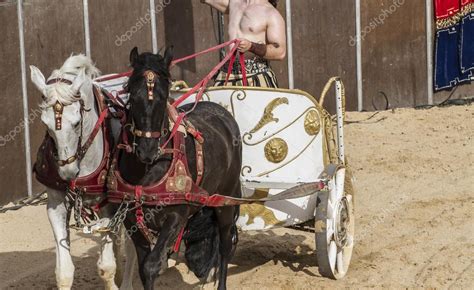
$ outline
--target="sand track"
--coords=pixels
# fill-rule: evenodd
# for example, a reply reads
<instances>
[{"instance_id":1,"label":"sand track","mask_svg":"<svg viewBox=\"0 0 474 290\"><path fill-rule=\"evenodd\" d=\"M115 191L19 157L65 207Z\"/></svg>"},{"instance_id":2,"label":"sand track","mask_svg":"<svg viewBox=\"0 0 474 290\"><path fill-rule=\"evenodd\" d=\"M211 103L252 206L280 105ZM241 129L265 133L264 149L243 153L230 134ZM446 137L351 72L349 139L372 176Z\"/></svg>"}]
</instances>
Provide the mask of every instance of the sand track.
<instances>
[{"instance_id":1,"label":"sand track","mask_svg":"<svg viewBox=\"0 0 474 290\"><path fill-rule=\"evenodd\" d=\"M242 234L237 253L230 268L228 285L230 289L284 289L330 287L409 287L470 288L474 283L474 227L472 222L474 205L474 105L417 111L408 108L380 113L368 122L346 125L347 149L350 163L355 173L356 205L356 247L350 271L344 280L334 281L319 276L314 250L314 236L310 233L287 229ZM43 205L0 215L0 288L30 289L53 288L55 259L53 239ZM72 251L76 268L75 289L97 289L102 286L96 271L97 243L73 233ZM199 287L197 281L183 263L166 272L157 282L157 286L178 289L190 289ZM372 113L348 113L348 121L365 120ZM214 285L206 285L205 289L212 289Z\"/></svg>"}]
</instances>

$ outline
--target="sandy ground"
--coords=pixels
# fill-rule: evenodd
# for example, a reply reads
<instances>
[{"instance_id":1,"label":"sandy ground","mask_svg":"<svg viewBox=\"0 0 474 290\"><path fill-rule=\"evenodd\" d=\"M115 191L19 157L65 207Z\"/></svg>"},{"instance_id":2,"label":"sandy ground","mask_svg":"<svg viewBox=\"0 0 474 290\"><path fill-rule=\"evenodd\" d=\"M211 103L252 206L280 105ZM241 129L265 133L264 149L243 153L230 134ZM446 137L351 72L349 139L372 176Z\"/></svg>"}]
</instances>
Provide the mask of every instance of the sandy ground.
<instances>
[{"instance_id":1,"label":"sandy ground","mask_svg":"<svg viewBox=\"0 0 474 290\"><path fill-rule=\"evenodd\" d=\"M318 273L313 233L284 229L242 234L238 250L230 268L228 283L230 289L265 289L399 287L471 288L474 284L474 228L473 224L474 184L474 106L455 107L417 111L410 109L382 112L368 122L346 125L347 154L355 174L357 230L355 251L349 273L345 279L336 282L322 277ZM0 288L30 289L53 288L55 284L54 271L55 258L53 238L43 205L0 215ZM74 233L72 247L76 270L74 287L78 289L96 289L101 287L101 282L96 272L97 244ZM187 289L200 288L197 279L188 272L183 263L166 271L156 284L162 288ZM348 121L365 120L371 113L348 113ZM138 280L135 288L141 288ZM205 289L214 287L208 284Z\"/></svg>"}]
</instances>

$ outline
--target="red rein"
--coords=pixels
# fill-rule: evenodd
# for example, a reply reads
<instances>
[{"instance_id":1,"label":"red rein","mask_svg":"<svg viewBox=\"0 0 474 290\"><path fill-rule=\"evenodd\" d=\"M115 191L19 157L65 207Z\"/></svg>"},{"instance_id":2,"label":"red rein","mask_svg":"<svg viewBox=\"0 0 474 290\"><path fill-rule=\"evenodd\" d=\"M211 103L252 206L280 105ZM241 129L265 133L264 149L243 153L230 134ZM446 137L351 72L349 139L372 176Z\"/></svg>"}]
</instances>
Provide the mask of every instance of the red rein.
<instances>
[{"instance_id":1,"label":"red rein","mask_svg":"<svg viewBox=\"0 0 474 290\"><path fill-rule=\"evenodd\" d=\"M208 83L217 72L229 61L229 65L225 84L227 84L230 75L236 58L237 53L239 53L239 59L242 76L242 81L244 86L248 86L245 65L244 54L237 51L240 40L235 39L194 54L175 60L170 64L173 66L179 63L202 55L214 51L224 48L233 44L235 44L230 51L222 61L217 65L196 85L172 103L172 107L175 109L184 101L199 90L199 91L195 99L195 104L192 110L201 99L205 89ZM175 124L167 141L162 145L162 149L166 147L178 130L179 126L184 118L186 113L181 113L176 116L171 116ZM169 112L175 111L172 108Z\"/></svg>"},{"instance_id":2,"label":"red rein","mask_svg":"<svg viewBox=\"0 0 474 290\"><path fill-rule=\"evenodd\" d=\"M229 67L227 74L226 84L233 67L237 53L239 53L239 58L242 76L242 81L244 86L248 86L244 60L244 54L237 51L240 41L236 39L222 44L183 58L175 60L172 62L171 66L181 62L210 52L215 51L228 46L235 44L230 51L222 61L217 65L197 84L193 88L183 95L172 104L175 108L177 107L192 94L199 90L198 94L196 96L196 103L200 101L204 93L204 89L206 88L208 83L217 72L230 60Z\"/></svg>"}]
</instances>

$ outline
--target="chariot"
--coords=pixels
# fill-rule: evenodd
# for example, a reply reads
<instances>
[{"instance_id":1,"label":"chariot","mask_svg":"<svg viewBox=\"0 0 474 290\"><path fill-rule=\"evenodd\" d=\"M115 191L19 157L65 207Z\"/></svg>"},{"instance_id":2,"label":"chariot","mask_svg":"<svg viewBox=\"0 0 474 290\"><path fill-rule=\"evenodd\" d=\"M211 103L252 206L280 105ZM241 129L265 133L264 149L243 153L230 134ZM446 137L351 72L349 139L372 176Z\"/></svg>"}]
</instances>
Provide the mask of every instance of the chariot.
<instances>
[{"instance_id":1,"label":"chariot","mask_svg":"<svg viewBox=\"0 0 474 290\"><path fill-rule=\"evenodd\" d=\"M204 94L203 101L210 101L222 105L234 116L241 130L241 140L235 140L243 143L243 161L241 173L243 197L256 200L268 198L264 203L241 204L240 215L237 223L241 230L263 230L281 226L285 227L306 224L315 231L318 263L321 274L333 278L341 278L347 272L354 242L354 229L353 194L350 174L345 163L343 138L344 98L342 83L336 79L337 113L334 131L332 116L322 107L323 96L320 104L308 93L296 90L270 89L242 87L216 87L208 89ZM328 187L313 194L312 190L305 191L300 185L305 184L322 182ZM303 197L280 200L272 200L272 196L276 196L286 190ZM191 97L186 102L193 102L195 98ZM179 96L180 92L176 91L174 95Z\"/></svg>"}]
</instances>

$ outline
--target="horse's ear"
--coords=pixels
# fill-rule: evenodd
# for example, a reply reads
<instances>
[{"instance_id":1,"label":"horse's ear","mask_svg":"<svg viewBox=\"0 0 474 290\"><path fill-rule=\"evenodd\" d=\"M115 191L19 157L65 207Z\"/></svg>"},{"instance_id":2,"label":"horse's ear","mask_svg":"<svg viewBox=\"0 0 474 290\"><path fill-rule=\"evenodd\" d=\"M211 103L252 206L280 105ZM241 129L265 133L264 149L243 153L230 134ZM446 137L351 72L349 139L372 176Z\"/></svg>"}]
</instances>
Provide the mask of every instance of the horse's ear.
<instances>
[{"instance_id":1,"label":"horse's ear","mask_svg":"<svg viewBox=\"0 0 474 290\"><path fill-rule=\"evenodd\" d=\"M44 95L45 95L46 83L45 78L41 71L36 67L32 65L30 65L31 75L31 79L32 81L40 92Z\"/></svg>"},{"instance_id":2,"label":"horse's ear","mask_svg":"<svg viewBox=\"0 0 474 290\"><path fill-rule=\"evenodd\" d=\"M73 91L75 95L78 95L82 86L84 83L86 79L85 74L85 69L81 69L80 73L76 77L73 82L71 86L71 90Z\"/></svg>"},{"instance_id":3,"label":"horse's ear","mask_svg":"<svg viewBox=\"0 0 474 290\"><path fill-rule=\"evenodd\" d=\"M135 47L131 50L130 55L130 64L133 66L137 61L139 56L138 49L139 48Z\"/></svg>"},{"instance_id":4,"label":"horse's ear","mask_svg":"<svg viewBox=\"0 0 474 290\"><path fill-rule=\"evenodd\" d=\"M170 65L173 59L173 46L169 46L165 51L164 56L164 61L167 67L170 67Z\"/></svg>"}]
</instances>

